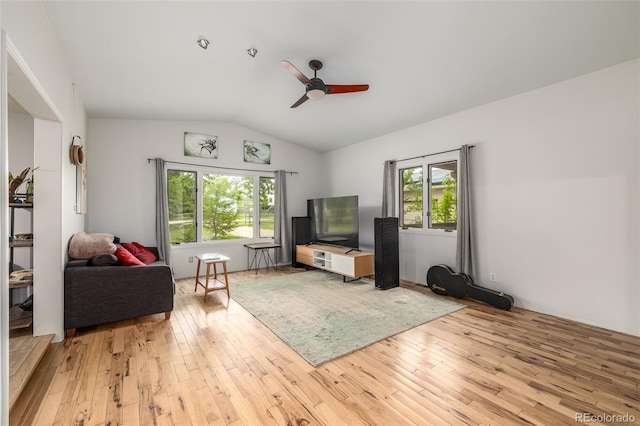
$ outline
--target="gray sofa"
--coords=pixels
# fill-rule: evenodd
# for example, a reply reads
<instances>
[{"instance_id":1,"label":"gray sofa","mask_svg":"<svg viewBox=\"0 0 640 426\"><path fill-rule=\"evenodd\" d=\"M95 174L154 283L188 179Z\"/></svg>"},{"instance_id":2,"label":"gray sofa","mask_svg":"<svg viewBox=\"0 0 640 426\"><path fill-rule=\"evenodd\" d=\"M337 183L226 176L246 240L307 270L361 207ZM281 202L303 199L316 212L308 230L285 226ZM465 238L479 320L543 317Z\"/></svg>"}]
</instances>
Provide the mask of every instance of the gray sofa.
<instances>
[{"instance_id":1,"label":"gray sofa","mask_svg":"<svg viewBox=\"0 0 640 426\"><path fill-rule=\"evenodd\" d=\"M169 320L174 304L175 285L171 268L163 261L157 261L145 266L90 266L90 261L70 259L65 269L64 280L64 327L68 337L73 337L77 328L85 327L161 313L165 313L165 318ZM157 254L157 248L149 248Z\"/></svg>"}]
</instances>

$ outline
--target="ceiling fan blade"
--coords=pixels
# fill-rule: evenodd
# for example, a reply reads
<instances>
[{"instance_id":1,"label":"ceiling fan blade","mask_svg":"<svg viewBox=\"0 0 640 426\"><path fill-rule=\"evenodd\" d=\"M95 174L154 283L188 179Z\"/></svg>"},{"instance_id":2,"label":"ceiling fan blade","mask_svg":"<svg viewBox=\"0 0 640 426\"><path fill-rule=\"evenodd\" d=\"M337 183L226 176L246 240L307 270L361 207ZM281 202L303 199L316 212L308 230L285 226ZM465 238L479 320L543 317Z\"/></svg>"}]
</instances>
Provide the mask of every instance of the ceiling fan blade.
<instances>
[{"instance_id":1,"label":"ceiling fan blade","mask_svg":"<svg viewBox=\"0 0 640 426\"><path fill-rule=\"evenodd\" d=\"M370 88L368 84L352 85L339 85L327 84L327 94L335 94L346 93L366 91Z\"/></svg>"},{"instance_id":2,"label":"ceiling fan blade","mask_svg":"<svg viewBox=\"0 0 640 426\"><path fill-rule=\"evenodd\" d=\"M285 60L281 60L282 64L300 81L304 84L310 84L311 80L307 77L292 64Z\"/></svg>"},{"instance_id":3,"label":"ceiling fan blade","mask_svg":"<svg viewBox=\"0 0 640 426\"><path fill-rule=\"evenodd\" d=\"M309 99L305 93L300 99L293 104L290 108L295 108L297 107Z\"/></svg>"}]
</instances>

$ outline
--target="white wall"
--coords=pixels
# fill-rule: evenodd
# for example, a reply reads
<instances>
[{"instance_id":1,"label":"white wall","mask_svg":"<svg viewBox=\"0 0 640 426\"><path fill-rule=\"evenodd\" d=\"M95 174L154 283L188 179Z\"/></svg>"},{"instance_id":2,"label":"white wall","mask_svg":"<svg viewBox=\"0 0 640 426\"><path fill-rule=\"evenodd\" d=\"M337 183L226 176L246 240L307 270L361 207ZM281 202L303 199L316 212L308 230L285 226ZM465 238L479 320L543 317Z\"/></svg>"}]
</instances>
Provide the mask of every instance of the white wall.
<instances>
[{"instance_id":1,"label":"white wall","mask_svg":"<svg viewBox=\"0 0 640 426\"><path fill-rule=\"evenodd\" d=\"M64 292L62 275L58 276L62 271L67 248L66 241L60 239L63 233L63 213L65 209L60 208L63 197L61 184L63 167L60 160L60 145L61 123L57 121L34 119L34 163L39 166L34 181L34 193L33 230L34 236L33 259L34 278L33 317L33 334L37 336L54 333L61 339L64 322Z\"/></svg>"},{"instance_id":2,"label":"white wall","mask_svg":"<svg viewBox=\"0 0 640 426\"><path fill-rule=\"evenodd\" d=\"M220 122L162 121L140 120L91 119L89 123L89 136L91 144L87 152L89 184L87 226L88 232L107 232L119 236L123 242L137 241L143 244L155 246L155 165L146 159L159 157L171 161L232 168L265 170L271 171L282 169L299 173L287 176L287 188L289 200L288 216L306 216L306 199L316 196L324 190L321 156L317 153L238 125ZM195 263L188 263L188 258L197 254L214 251L230 256L229 270L243 270L247 268L247 249L238 240L203 244L182 244L172 249L172 262L176 278L195 276ZM219 159L205 159L194 157L184 157L184 131L218 136ZM271 165L261 165L243 162L243 143L244 139L271 144Z\"/></svg>"},{"instance_id":3,"label":"white wall","mask_svg":"<svg viewBox=\"0 0 640 426\"><path fill-rule=\"evenodd\" d=\"M26 76L30 87L20 87L20 94L33 95L38 99L31 99L40 111L49 110L61 124L41 122L40 132L35 132L34 167L39 160L44 166L35 173L37 198L39 188L56 197L42 197L34 209L34 220L39 215L44 219L47 215L60 223L54 226L42 226L35 237L34 258L34 275L43 277L42 288L46 288L46 292L39 294L37 289L38 281L34 287L34 334L54 333L56 341L63 339L63 271L68 240L73 233L82 230L84 226L84 217L75 213L75 167L70 164L68 151L72 134L80 134L84 141L85 115L80 95L73 101L71 88L72 83L70 71L56 41L47 18L38 2L2 2L1 24L7 35L14 54ZM40 259L47 259L38 266L36 256L40 250ZM49 117L41 117L27 108L30 114L37 118L52 119ZM10 77L8 91L12 92ZM40 151L37 144L42 144Z\"/></svg>"},{"instance_id":4,"label":"white wall","mask_svg":"<svg viewBox=\"0 0 640 426\"><path fill-rule=\"evenodd\" d=\"M513 295L518 306L640 336L640 314L637 308L640 298L639 173L639 66L636 60L380 137L326 154L327 175L335 193L357 193L365 210L380 212L383 162L388 159L400 159L458 147L464 144L476 144L471 152L479 271L477 282ZM404 233L400 236L401 278L425 284L427 268L438 263L455 264L455 242L453 238ZM365 222L361 227L363 244L373 244L373 225ZM496 273L496 282L489 282L490 273ZM353 168L356 158L361 167Z\"/></svg>"}]
</instances>

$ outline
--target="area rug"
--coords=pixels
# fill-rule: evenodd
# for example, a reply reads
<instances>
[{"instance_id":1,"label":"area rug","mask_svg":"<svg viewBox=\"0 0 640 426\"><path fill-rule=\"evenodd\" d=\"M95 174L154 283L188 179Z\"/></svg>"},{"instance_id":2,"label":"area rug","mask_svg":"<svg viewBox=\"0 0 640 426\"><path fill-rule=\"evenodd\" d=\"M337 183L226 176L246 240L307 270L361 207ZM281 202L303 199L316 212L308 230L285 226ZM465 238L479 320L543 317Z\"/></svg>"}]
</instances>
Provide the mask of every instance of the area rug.
<instances>
[{"instance_id":1,"label":"area rug","mask_svg":"<svg viewBox=\"0 0 640 426\"><path fill-rule=\"evenodd\" d=\"M374 280L364 279L344 283L341 276L323 271L315 270L231 284L231 297L296 351L307 361L314 366L345 355L376 342L460 309L465 305L399 287L386 290L375 289Z\"/></svg>"}]
</instances>

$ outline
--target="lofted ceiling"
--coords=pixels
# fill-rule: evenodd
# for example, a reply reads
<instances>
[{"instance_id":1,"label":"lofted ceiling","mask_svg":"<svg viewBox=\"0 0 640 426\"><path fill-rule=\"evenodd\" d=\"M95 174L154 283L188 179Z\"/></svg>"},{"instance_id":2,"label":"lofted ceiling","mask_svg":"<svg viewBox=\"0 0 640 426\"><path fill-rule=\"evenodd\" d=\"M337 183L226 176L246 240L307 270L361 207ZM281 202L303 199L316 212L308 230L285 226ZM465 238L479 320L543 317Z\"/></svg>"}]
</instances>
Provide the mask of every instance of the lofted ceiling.
<instances>
[{"instance_id":1,"label":"lofted ceiling","mask_svg":"<svg viewBox=\"0 0 640 426\"><path fill-rule=\"evenodd\" d=\"M222 121L235 123L320 152L335 149L639 57L639 2L453 1L129 1L46 1L42 2L90 118L113 118ZM289 107L304 94L304 86L282 66L281 60L288 60L309 77L314 76L307 63L314 58L325 63L317 75L329 84L370 84L368 92L330 95L319 101L308 101L296 109ZM211 43L206 50L196 45L199 38L207 38ZM249 47L259 50L254 59L246 53Z\"/></svg>"}]
</instances>

